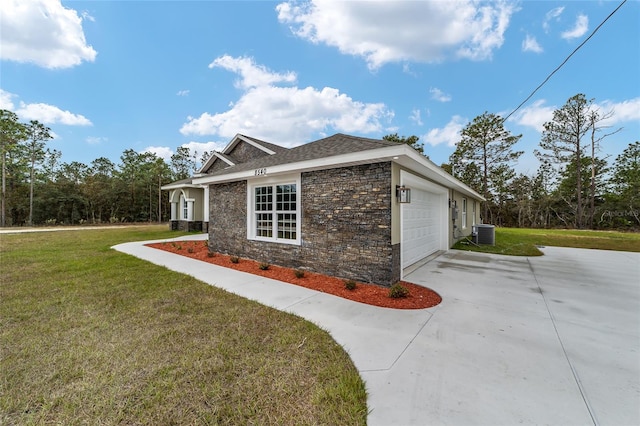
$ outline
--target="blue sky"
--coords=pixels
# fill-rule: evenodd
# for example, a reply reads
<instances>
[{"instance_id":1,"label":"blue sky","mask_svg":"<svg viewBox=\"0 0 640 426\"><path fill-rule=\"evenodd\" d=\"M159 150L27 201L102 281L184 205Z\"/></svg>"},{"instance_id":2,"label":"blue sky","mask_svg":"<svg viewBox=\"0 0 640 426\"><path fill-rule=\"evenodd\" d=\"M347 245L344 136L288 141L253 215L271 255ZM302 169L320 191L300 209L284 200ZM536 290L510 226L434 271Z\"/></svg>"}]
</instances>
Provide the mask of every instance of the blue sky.
<instances>
[{"instance_id":1,"label":"blue sky","mask_svg":"<svg viewBox=\"0 0 640 426\"><path fill-rule=\"evenodd\" d=\"M111 1L3 0L0 16L0 108L15 111L22 120L36 119L48 125L56 136L47 147L61 151L63 162L78 161L87 164L101 156L118 164L123 150L151 151L167 159L182 145L198 152L222 149L236 133L242 133L286 146L296 146L337 132L376 138L392 133L419 136L429 157L437 164L447 161L465 124L486 111L506 116L528 96L621 2L617 1L521 1L517 2L433 1L296 1ZM541 127L570 96L583 92L603 113L614 112L606 124L622 131L604 140L601 154L611 161L630 143L640 139L640 1L627 1L599 30L505 125L509 131L524 135L516 148L526 152L515 168L524 173L534 173L538 166L532 151L539 145Z\"/></svg>"}]
</instances>

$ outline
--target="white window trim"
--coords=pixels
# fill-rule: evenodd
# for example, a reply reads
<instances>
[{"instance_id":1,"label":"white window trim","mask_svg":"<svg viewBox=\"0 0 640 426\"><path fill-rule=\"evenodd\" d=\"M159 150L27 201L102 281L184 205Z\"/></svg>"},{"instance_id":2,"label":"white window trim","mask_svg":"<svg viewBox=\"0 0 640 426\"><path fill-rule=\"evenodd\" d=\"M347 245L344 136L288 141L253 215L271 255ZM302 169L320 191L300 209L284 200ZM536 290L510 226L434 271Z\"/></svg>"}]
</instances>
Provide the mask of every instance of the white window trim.
<instances>
[{"instance_id":1,"label":"white window trim","mask_svg":"<svg viewBox=\"0 0 640 426\"><path fill-rule=\"evenodd\" d=\"M468 206L467 198L463 198L462 201L462 229L466 229L467 227L467 204Z\"/></svg>"},{"instance_id":2,"label":"white window trim","mask_svg":"<svg viewBox=\"0 0 640 426\"><path fill-rule=\"evenodd\" d=\"M300 174L290 174L280 176L255 179L248 181L247 190L247 239L251 240L294 245L301 245L301 235L302 211L301 206L302 202L301 179ZM260 237L256 235L255 206L254 196L256 187L274 185L285 185L288 184L296 184L296 239L277 239L277 232L273 232L274 237ZM273 220L275 225L277 222L277 215Z\"/></svg>"},{"instance_id":3,"label":"white window trim","mask_svg":"<svg viewBox=\"0 0 640 426\"><path fill-rule=\"evenodd\" d=\"M473 200L472 209L472 226L475 227L476 223L476 200Z\"/></svg>"},{"instance_id":4,"label":"white window trim","mask_svg":"<svg viewBox=\"0 0 640 426\"><path fill-rule=\"evenodd\" d=\"M190 198L186 198L183 194L181 194L179 200L177 208L178 218L179 221L185 221L189 222L194 221L194 211L195 199ZM185 201L187 204L187 218L184 217L184 205Z\"/></svg>"}]
</instances>

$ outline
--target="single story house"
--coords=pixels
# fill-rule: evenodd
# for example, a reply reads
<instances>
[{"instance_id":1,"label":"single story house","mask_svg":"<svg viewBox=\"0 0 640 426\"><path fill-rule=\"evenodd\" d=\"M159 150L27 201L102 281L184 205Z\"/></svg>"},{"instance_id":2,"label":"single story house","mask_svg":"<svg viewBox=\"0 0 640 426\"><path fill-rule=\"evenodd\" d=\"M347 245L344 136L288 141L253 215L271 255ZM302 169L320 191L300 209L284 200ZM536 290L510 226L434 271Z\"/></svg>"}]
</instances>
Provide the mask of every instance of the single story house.
<instances>
[{"instance_id":1,"label":"single story house","mask_svg":"<svg viewBox=\"0 0 640 426\"><path fill-rule=\"evenodd\" d=\"M171 191L172 221L202 221L202 228L208 230L210 250L292 268L298 268L343 278L389 286L402 279L403 275L436 253L449 249L457 240L471 234L473 227L478 223L482 196L444 171L408 145L382 140L338 134L289 149L238 133L221 153L214 153L195 177L163 187ZM198 213L199 202L209 210Z\"/></svg>"}]
</instances>

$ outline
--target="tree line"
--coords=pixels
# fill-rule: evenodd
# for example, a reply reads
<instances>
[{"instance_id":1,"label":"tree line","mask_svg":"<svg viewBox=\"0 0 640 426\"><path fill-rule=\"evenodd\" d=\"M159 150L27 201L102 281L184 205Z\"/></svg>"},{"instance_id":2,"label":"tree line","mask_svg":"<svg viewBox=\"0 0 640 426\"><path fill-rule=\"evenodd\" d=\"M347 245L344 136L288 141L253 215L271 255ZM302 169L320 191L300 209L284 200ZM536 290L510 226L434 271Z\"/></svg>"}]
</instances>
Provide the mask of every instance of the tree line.
<instances>
[{"instance_id":1,"label":"tree line","mask_svg":"<svg viewBox=\"0 0 640 426\"><path fill-rule=\"evenodd\" d=\"M498 115L486 112L473 120L463 129L455 150L442 168L484 196L481 213L483 222L510 227L601 229L640 229L640 141L631 142L611 166L601 152L601 145L606 138L619 130L606 127L602 123L613 116L613 112L602 112L582 94L577 94L554 112L552 120L545 124L536 154L541 164L533 176L515 172L513 166L523 152L514 148L523 135L514 135L504 128L504 120ZM52 138L51 129L36 121L20 122L16 113L0 109L0 146L2 185L0 213L0 226L58 224L140 222L160 222L170 219L170 206L160 189L163 185L192 176L198 164L205 163L211 153L204 152L200 157L181 146L168 162L153 153L139 153L129 149L123 152L118 165L103 156L86 165L78 162L61 163L61 152L46 148L46 142ZM424 155L424 148L417 136L403 137L393 134L383 137L388 140L408 144Z\"/></svg>"},{"instance_id":2,"label":"tree line","mask_svg":"<svg viewBox=\"0 0 640 426\"><path fill-rule=\"evenodd\" d=\"M60 162L62 152L46 148L46 142L52 139L51 130L37 121L20 122L16 114L7 110L0 110L0 147L2 183L0 213L0 226L20 226L24 225L141 222L159 222L168 220L170 216L170 206L161 190L162 185L192 176L198 162L206 161L209 154L205 152L199 159L185 147L180 147L168 162L151 152L138 153L131 149L125 150L120 157L120 163L116 164L104 157L97 158L88 165L75 161L67 163Z\"/></svg>"},{"instance_id":3,"label":"tree line","mask_svg":"<svg viewBox=\"0 0 640 426\"><path fill-rule=\"evenodd\" d=\"M533 176L515 172L513 166L524 152L514 149L523 135L514 135L504 128L504 121L499 115L485 112L466 125L461 132L461 138L447 163L441 167L485 197L481 215L483 222L508 227L542 228L609 229L640 229L640 141L631 142L610 166L600 149L607 137L621 130L608 128L604 123L614 115L613 111L603 112L582 93L567 99L566 105L554 111L552 119L544 125L539 146L534 152L541 164ZM405 138L394 134L385 136L385 139L408 144L422 153L423 147L416 136Z\"/></svg>"}]
</instances>

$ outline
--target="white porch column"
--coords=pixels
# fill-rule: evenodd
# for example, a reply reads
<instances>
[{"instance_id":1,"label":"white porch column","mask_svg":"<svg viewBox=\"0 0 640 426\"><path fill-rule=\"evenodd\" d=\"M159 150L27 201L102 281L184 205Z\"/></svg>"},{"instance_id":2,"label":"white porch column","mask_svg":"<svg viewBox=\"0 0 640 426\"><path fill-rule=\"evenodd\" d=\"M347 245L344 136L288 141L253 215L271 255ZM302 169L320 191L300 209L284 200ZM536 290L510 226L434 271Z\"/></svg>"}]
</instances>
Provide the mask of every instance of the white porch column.
<instances>
[{"instance_id":1,"label":"white porch column","mask_svg":"<svg viewBox=\"0 0 640 426\"><path fill-rule=\"evenodd\" d=\"M170 203L171 209L171 221L175 221L178 220L178 203L174 202L172 202Z\"/></svg>"},{"instance_id":2,"label":"white porch column","mask_svg":"<svg viewBox=\"0 0 640 426\"><path fill-rule=\"evenodd\" d=\"M203 214L203 218L204 222L209 222L209 215L210 211L209 204L209 189L207 185L204 190L204 200L203 205L204 203L203 210L204 208Z\"/></svg>"}]
</instances>

